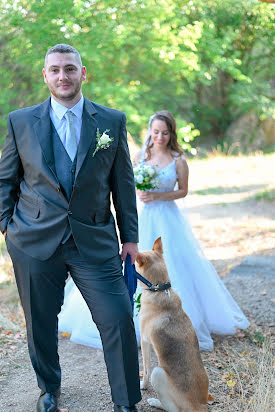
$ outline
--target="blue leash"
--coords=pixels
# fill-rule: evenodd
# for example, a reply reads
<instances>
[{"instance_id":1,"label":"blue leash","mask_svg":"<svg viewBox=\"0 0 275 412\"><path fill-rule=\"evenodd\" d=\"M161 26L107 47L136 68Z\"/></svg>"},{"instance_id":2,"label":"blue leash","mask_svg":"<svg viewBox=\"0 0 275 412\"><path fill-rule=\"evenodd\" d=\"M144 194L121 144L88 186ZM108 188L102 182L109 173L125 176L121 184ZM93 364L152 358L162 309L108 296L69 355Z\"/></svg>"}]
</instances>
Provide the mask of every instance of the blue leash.
<instances>
[{"instance_id":1,"label":"blue leash","mask_svg":"<svg viewBox=\"0 0 275 412\"><path fill-rule=\"evenodd\" d=\"M147 279L137 272L135 268L135 265L131 263L131 258L129 254L127 254L124 266L124 280L128 289L131 303L133 309L134 303L134 299L133 297L135 293L137 286L137 279L138 279L148 287L147 291L148 290L155 292L166 290L172 287L170 282L158 285L154 285Z\"/></svg>"},{"instance_id":2,"label":"blue leash","mask_svg":"<svg viewBox=\"0 0 275 412\"><path fill-rule=\"evenodd\" d=\"M133 297L136 291L137 285L137 279L135 275L134 274L135 267L131 262L131 258L129 254L127 254L126 259L124 263L124 280L126 285L128 289L129 294L131 303L133 310L134 304L134 299Z\"/></svg>"}]
</instances>

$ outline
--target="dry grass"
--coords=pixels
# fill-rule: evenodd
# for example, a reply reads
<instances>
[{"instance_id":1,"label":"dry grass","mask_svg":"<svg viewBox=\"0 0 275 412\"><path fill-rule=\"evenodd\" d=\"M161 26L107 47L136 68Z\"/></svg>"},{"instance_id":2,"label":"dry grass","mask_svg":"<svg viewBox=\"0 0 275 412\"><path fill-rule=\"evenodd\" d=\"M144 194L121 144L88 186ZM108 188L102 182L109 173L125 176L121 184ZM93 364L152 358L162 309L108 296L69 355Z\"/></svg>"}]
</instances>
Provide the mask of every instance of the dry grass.
<instances>
[{"instance_id":1,"label":"dry grass","mask_svg":"<svg viewBox=\"0 0 275 412\"><path fill-rule=\"evenodd\" d=\"M252 342L242 333L243 337L233 337L226 340L215 340L215 348L213 352L202 354L208 373L210 381L209 393L214 397L213 401L209 403L208 407L210 412L271 412L274 401L274 364L272 350L272 342L270 337L268 331L262 331L264 340L263 344Z\"/></svg>"},{"instance_id":2,"label":"dry grass","mask_svg":"<svg viewBox=\"0 0 275 412\"><path fill-rule=\"evenodd\" d=\"M245 407L245 412L253 411L254 412L270 412L275 403L274 390L274 380L275 376L274 371L274 361L272 349L273 348L272 344L271 339L267 338L264 342L263 346L259 353L258 360L256 363L254 375L251 371L250 367L251 363L246 361L239 372L239 365L234 366L239 379L241 385L240 375L243 369L249 375L251 383L254 387L254 392L251 397L248 403ZM242 396L241 400L245 403L243 396Z\"/></svg>"}]
</instances>

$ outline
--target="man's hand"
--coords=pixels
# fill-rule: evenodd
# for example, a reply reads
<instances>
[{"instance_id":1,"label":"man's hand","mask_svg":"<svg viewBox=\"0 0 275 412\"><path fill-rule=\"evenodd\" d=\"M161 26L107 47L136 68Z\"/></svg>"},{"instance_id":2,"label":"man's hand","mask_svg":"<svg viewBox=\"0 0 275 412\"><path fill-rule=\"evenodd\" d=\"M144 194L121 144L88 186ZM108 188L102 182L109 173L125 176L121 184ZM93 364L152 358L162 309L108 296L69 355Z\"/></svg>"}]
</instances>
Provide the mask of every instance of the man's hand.
<instances>
[{"instance_id":1,"label":"man's hand","mask_svg":"<svg viewBox=\"0 0 275 412\"><path fill-rule=\"evenodd\" d=\"M124 262L128 253L131 257L131 261L133 265L135 261L138 253L138 248L137 243L127 242L128 243L124 243L122 247L122 252L121 257Z\"/></svg>"}]
</instances>

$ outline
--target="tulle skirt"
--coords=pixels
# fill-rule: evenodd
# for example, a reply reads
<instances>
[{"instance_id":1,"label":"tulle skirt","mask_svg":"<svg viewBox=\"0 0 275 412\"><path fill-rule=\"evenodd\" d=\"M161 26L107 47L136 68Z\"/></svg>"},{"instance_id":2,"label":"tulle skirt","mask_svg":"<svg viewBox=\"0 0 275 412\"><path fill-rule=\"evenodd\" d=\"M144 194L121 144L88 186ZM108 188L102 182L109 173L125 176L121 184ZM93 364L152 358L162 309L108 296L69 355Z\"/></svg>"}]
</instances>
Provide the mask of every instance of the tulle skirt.
<instances>
[{"instance_id":1,"label":"tulle skirt","mask_svg":"<svg viewBox=\"0 0 275 412\"><path fill-rule=\"evenodd\" d=\"M249 326L249 322L220 279L211 263L207 260L200 246L193 233L188 220L174 201L157 201L142 205L139 212L139 234L140 240L139 247L140 251L152 249L154 241L161 235L164 253L164 257L173 288L177 291L182 301L183 308L190 318L196 332L201 350L212 350L213 344L211 333L224 335L236 333L236 328L244 329ZM59 331L70 332L71 340L77 343L102 349L101 339L97 327L93 321L89 310L83 298L71 278L65 288L65 299L59 318ZM138 343L140 342L139 320L137 307L135 305L134 320ZM136 298L143 288L138 286Z\"/></svg>"},{"instance_id":2,"label":"tulle skirt","mask_svg":"<svg viewBox=\"0 0 275 412\"><path fill-rule=\"evenodd\" d=\"M72 278L70 278L65 287L64 303L61 311L59 315L59 332L67 332L71 334L70 340L77 343L97 348L102 348L102 345L100 335L96 325L93 321L90 311L86 303L79 290L76 286Z\"/></svg>"}]
</instances>

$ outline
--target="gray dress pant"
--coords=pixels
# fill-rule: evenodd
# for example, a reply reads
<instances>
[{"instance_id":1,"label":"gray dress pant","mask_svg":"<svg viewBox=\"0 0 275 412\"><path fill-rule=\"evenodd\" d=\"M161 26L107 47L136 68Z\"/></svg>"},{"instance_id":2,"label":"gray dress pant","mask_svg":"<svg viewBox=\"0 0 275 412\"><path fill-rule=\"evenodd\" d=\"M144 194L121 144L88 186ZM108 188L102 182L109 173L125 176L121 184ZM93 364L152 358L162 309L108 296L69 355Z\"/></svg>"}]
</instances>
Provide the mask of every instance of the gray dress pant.
<instances>
[{"instance_id":1,"label":"gray dress pant","mask_svg":"<svg viewBox=\"0 0 275 412\"><path fill-rule=\"evenodd\" d=\"M101 266L88 264L80 255L71 236L65 244L61 244L52 257L45 261L35 259L27 255L12 244L7 237L7 247L13 263L18 288L26 319L29 353L37 377L38 385L43 391L52 392L58 389L61 383L61 372L58 353L58 314L63 303L65 282L69 272L91 311L92 317L98 328L101 336L113 402L118 405L130 406L140 401L139 373L137 345L128 291L123 280L121 259L119 255L107 261Z\"/></svg>"}]
</instances>

